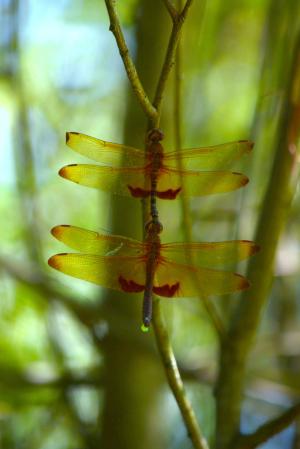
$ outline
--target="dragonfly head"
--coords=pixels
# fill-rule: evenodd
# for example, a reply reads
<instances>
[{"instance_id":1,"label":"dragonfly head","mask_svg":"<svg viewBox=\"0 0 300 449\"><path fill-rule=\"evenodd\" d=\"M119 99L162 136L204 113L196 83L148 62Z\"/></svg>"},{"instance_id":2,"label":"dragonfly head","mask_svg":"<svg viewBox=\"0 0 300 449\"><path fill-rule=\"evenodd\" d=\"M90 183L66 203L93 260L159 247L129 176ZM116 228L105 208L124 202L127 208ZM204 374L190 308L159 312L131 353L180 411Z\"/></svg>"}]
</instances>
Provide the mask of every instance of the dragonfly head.
<instances>
[{"instance_id":1,"label":"dragonfly head","mask_svg":"<svg viewBox=\"0 0 300 449\"><path fill-rule=\"evenodd\" d=\"M163 141L164 136L163 132L159 129L158 128L154 128L150 130L147 135L147 142L150 143L156 143L161 141L162 139Z\"/></svg>"}]
</instances>

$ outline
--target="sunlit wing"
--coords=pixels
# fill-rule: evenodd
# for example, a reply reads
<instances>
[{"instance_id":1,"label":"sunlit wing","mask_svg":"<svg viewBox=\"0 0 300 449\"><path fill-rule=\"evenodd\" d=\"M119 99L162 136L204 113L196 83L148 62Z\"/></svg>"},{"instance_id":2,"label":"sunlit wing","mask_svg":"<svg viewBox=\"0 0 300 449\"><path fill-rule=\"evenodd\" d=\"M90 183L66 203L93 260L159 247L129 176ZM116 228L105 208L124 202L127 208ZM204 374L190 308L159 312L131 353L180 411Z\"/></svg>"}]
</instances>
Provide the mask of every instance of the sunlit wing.
<instances>
[{"instance_id":1,"label":"sunlit wing","mask_svg":"<svg viewBox=\"0 0 300 449\"><path fill-rule=\"evenodd\" d=\"M166 289L166 293L174 287L174 295L171 297L192 297L214 295L220 295L237 292L248 288L250 284L246 278L238 274L230 272L200 268L196 268L186 265L174 263L167 260L159 264L155 274L154 288L158 288L162 291ZM161 294L161 296L172 296L167 294L165 295Z\"/></svg>"},{"instance_id":2,"label":"sunlit wing","mask_svg":"<svg viewBox=\"0 0 300 449\"><path fill-rule=\"evenodd\" d=\"M121 236L113 235L103 235L96 232L73 226L66 225L55 226L51 231L52 235L69 247L83 253L87 253L96 255L109 256L129 256L142 255L144 251L144 245L139 241Z\"/></svg>"},{"instance_id":3,"label":"sunlit wing","mask_svg":"<svg viewBox=\"0 0 300 449\"><path fill-rule=\"evenodd\" d=\"M66 132L66 144L75 151L91 159L106 165L113 165L116 167L122 163L123 166L130 167L137 167L145 165L145 152L142 151L129 146L108 142L83 134L75 132Z\"/></svg>"},{"instance_id":4,"label":"sunlit wing","mask_svg":"<svg viewBox=\"0 0 300 449\"><path fill-rule=\"evenodd\" d=\"M145 175L145 169L125 168L117 168L84 164L73 164L62 167L59 172L60 176L79 184L90 187L97 188L101 190L122 195L132 196L130 189L129 187L150 190L150 177Z\"/></svg>"},{"instance_id":5,"label":"sunlit wing","mask_svg":"<svg viewBox=\"0 0 300 449\"><path fill-rule=\"evenodd\" d=\"M47 263L52 267L65 274L94 283L106 288L120 291L124 291L120 281L120 277L127 280L132 280L139 285L144 286L145 282L145 270L146 264L142 261L140 257L102 256L86 254L71 254L63 253L52 256Z\"/></svg>"},{"instance_id":6,"label":"sunlit wing","mask_svg":"<svg viewBox=\"0 0 300 449\"><path fill-rule=\"evenodd\" d=\"M133 291L140 292L144 290L145 280L146 263L141 257L101 256L85 254L71 254L63 253L52 256L48 262L50 266L67 275L94 283L106 288L121 291ZM203 295L221 295L236 292L245 289L249 287L249 282L243 276L230 272L190 267L190 266L164 261L159 264L155 273L154 282L154 292L160 296L175 297L197 297ZM124 290L124 282L129 286L133 284L133 290ZM173 295L168 293L173 290Z\"/></svg>"},{"instance_id":7,"label":"sunlit wing","mask_svg":"<svg viewBox=\"0 0 300 449\"><path fill-rule=\"evenodd\" d=\"M197 243L179 243L161 244L161 255L173 261L210 268L232 265L251 256L259 251L259 246L253 242L244 240L234 240L236 241L215 242L207 243L203 242Z\"/></svg>"},{"instance_id":8,"label":"sunlit wing","mask_svg":"<svg viewBox=\"0 0 300 449\"><path fill-rule=\"evenodd\" d=\"M165 165L175 167L177 167L177 161L180 160L182 169L193 169L208 170L225 169L229 167L243 155L250 152L254 146L253 142L246 140L240 140L242 141L231 142L214 146L181 150L177 152L165 153L164 157Z\"/></svg>"},{"instance_id":9,"label":"sunlit wing","mask_svg":"<svg viewBox=\"0 0 300 449\"><path fill-rule=\"evenodd\" d=\"M160 196L160 192L172 192L178 192L178 194L186 196L199 196L232 191L244 186L250 181L245 175L238 173L227 171L219 171L213 172L181 170L164 168L158 179L157 188L158 196Z\"/></svg>"},{"instance_id":10,"label":"sunlit wing","mask_svg":"<svg viewBox=\"0 0 300 449\"><path fill-rule=\"evenodd\" d=\"M174 169L163 169L158 179L157 188L159 198L172 199L177 198L178 195L191 196L198 196L232 191L244 186L248 183L248 178L243 174L226 171L211 172L191 171L181 171ZM63 167L59 172L60 176L79 184L86 186L121 195L132 196L144 196L139 194L133 195L131 191L140 190L149 194L150 188L150 178L145 169L125 168L117 168L84 164L72 164Z\"/></svg>"}]
</instances>

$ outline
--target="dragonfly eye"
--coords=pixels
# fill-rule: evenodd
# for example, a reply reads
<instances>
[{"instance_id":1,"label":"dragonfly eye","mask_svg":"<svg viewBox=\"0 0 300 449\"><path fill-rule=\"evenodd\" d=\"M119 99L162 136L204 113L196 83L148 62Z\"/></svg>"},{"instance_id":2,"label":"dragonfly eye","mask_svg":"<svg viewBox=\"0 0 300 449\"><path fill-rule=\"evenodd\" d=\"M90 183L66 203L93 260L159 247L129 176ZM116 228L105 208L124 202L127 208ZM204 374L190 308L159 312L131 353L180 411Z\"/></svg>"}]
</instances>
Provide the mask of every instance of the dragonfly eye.
<instances>
[{"instance_id":1,"label":"dragonfly eye","mask_svg":"<svg viewBox=\"0 0 300 449\"><path fill-rule=\"evenodd\" d=\"M159 129L157 128L153 128L155 129L150 130L147 135L147 141L151 143L152 142L160 142L162 139L163 141L164 136L163 132Z\"/></svg>"}]
</instances>

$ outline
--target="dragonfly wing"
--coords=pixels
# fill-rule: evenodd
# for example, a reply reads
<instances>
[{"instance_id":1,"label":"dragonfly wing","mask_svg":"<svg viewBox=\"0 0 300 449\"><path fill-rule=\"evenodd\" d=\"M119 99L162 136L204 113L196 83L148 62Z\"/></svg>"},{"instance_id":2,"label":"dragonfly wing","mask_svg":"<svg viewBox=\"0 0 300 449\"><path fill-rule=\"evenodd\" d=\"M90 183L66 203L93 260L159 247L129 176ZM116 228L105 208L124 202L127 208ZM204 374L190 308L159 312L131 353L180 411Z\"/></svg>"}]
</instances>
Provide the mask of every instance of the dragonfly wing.
<instances>
[{"instance_id":1,"label":"dragonfly wing","mask_svg":"<svg viewBox=\"0 0 300 449\"><path fill-rule=\"evenodd\" d=\"M179 194L186 196L199 196L232 191L246 185L249 180L245 175L238 173L227 171L196 171L180 170L164 167L159 175L157 186L158 197L170 199L174 198ZM176 196L172 196L173 192L175 192Z\"/></svg>"},{"instance_id":2,"label":"dragonfly wing","mask_svg":"<svg viewBox=\"0 0 300 449\"><path fill-rule=\"evenodd\" d=\"M75 132L66 132L66 144L75 151L91 159L104 164L119 166L121 164L128 167L137 167L145 165L145 152L132 147L109 142L104 141L87 135Z\"/></svg>"},{"instance_id":3,"label":"dragonfly wing","mask_svg":"<svg viewBox=\"0 0 300 449\"><path fill-rule=\"evenodd\" d=\"M240 240L233 241L217 242L183 243L161 244L161 254L175 262L188 264L210 268L232 265L253 255L259 251L259 246L252 241Z\"/></svg>"},{"instance_id":4,"label":"dragonfly wing","mask_svg":"<svg viewBox=\"0 0 300 449\"><path fill-rule=\"evenodd\" d=\"M183 169L196 169L210 170L225 169L229 167L243 155L250 152L252 150L254 143L248 140L240 140L242 141L231 142L214 146L189 149L179 151L165 154L164 160L167 165L174 167L179 167ZM180 165L177 164L179 160Z\"/></svg>"},{"instance_id":5,"label":"dragonfly wing","mask_svg":"<svg viewBox=\"0 0 300 449\"><path fill-rule=\"evenodd\" d=\"M186 265L174 263L163 258L156 270L153 291L160 296L173 297L197 297L213 295L221 295L235 292L249 288L249 283L247 279L240 275L232 272L223 271L204 268L196 268ZM167 294L171 292L172 294Z\"/></svg>"},{"instance_id":6,"label":"dragonfly wing","mask_svg":"<svg viewBox=\"0 0 300 449\"><path fill-rule=\"evenodd\" d=\"M69 247L83 253L87 253L96 255L109 256L135 256L142 255L144 251L144 247L143 244L133 239L130 239L122 236L112 235L103 235L96 232L73 226L67 225L61 225L53 228L51 232L55 238L62 242Z\"/></svg>"},{"instance_id":7,"label":"dragonfly wing","mask_svg":"<svg viewBox=\"0 0 300 449\"><path fill-rule=\"evenodd\" d=\"M70 254L65 253L52 256L47 262L50 266L70 276L97 284L106 288L121 291L139 292L144 290L145 278L145 264L141 258L137 257L102 256L86 254ZM126 284L128 287L126 290Z\"/></svg>"},{"instance_id":8,"label":"dragonfly wing","mask_svg":"<svg viewBox=\"0 0 300 449\"><path fill-rule=\"evenodd\" d=\"M136 189L141 189L148 193L143 196L148 196L150 189L150 179L145 169L123 168L115 168L111 167L82 164L73 164L62 167L59 172L60 176L79 184L109 192L127 196L132 196L132 191Z\"/></svg>"}]
</instances>

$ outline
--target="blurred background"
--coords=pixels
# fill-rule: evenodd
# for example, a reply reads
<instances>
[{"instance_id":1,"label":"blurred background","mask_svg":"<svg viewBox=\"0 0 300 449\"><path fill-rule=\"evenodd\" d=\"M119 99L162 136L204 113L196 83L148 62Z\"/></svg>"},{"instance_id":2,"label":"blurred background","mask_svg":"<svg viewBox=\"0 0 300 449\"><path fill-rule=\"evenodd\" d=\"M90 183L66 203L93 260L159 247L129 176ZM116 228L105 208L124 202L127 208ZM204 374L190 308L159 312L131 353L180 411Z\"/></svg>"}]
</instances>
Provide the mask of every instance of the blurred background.
<instances>
[{"instance_id":1,"label":"blurred background","mask_svg":"<svg viewBox=\"0 0 300 449\"><path fill-rule=\"evenodd\" d=\"M176 404L166 382L152 332L144 335L140 331L141 297L116 294L55 272L46 265L49 255L67 250L49 234L54 225L71 224L99 231L103 230L140 239L142 235L142 216L139 201L114 196L70 183L57 175L59 168L66 163L89 162L65 146L65 131L78 131L106 140L143 148L147 121L129 85L109 24L104 2L99 0L0 0L0 332L0 445L4 448L32 449L155 448L185 449L191 447ZM195 1L184 28L182 43L182 144L185 148L216 144L239 139L255 140L254 150L234 167L250 176L250 184L240 191L189 201L193 241L206 241L253 238L280 133L280 113L299 28L300 8L296 0L211 0L206 3ZM259 335L249 363L242 418L242 431L250 432L263 422L281 413L299 398L300 341L299 278L299 233L300 201L296 190L297 163L293 183L294 194L292 206L277 253L275 273L267 307L264 311ZM218 367L218 343L216 333L200 300L162 301L163 311L187 391L206 437L213 446L215 437L215 406L213 388ZM151 100L153 96L172 24L160 0L126 0L117 4L125 36ZM163 242L184 241L185 235L181 202L161 202L159 208L164 227ZM174 79L171 75L163 108L162 128L165 133L165 150L174 150ZM269 449L300 448L299 424L295 423L260 447ZM214 301L225 323L233 303L239 299L235 296ZM237 271L246 272L242 263Z\"/></svg>"}]
</instances>

